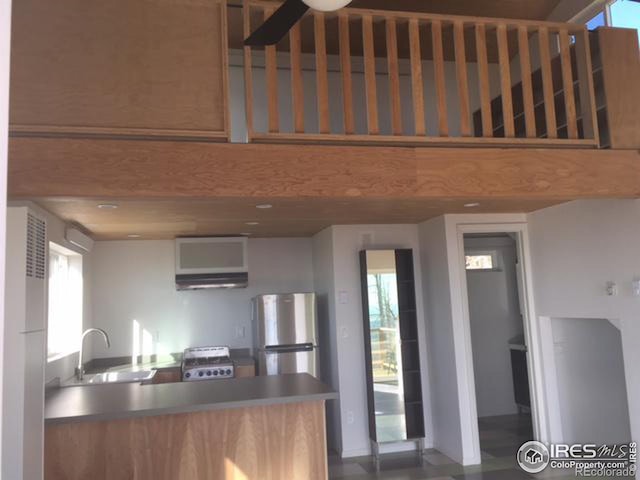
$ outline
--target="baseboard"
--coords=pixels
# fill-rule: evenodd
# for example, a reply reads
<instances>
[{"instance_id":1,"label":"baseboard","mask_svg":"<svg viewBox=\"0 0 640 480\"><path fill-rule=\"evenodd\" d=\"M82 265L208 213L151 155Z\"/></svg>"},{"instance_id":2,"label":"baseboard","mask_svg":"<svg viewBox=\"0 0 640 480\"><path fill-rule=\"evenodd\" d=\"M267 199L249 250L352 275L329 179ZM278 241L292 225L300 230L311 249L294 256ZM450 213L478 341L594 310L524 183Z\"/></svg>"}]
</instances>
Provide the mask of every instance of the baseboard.
<instances>
[{"instance_id":1,"label":"baseboard","mask_svg":"<svg viewBox=\"0 0 640 480\"><path fill-rule=\"evenodd\" d=\"M340 453L341 458L350 458L357 457L370 456L371 454L371 449L369 448L363 448L359 449L343 450Z\"/></svg>"}]
</instances>

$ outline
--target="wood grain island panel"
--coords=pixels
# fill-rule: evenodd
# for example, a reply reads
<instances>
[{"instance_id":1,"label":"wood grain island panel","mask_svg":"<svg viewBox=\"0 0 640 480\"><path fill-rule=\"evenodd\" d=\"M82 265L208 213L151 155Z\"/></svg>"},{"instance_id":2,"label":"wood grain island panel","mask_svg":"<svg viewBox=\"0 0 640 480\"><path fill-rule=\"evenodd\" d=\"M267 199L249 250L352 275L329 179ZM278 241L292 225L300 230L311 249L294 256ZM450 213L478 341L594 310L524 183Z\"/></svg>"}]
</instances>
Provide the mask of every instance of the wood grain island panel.
<instances>
[{"instance_id":1,"label":"wood grain island panel","mask_svg":"<svg viewBox=\"0 0 640 480\"><path fill-rule=\"evenodd\" d=\"M47 425L45 430L45 480L282 480L287 479L326 480L328 475L326 445L324 401L306 402L145 417L113 421L81 422Z\"/></svg>"}]
</instances>

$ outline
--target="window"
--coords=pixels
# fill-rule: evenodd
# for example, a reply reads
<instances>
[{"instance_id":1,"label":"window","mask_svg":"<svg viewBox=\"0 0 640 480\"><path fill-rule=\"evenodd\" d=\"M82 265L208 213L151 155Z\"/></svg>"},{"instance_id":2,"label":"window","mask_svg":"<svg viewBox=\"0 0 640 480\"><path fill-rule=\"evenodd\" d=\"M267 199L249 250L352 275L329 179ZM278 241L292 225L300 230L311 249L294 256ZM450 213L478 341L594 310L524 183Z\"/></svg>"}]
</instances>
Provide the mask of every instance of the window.
<instances>
[{"instance_id":1,"label":"window","mask_svg":"<svg viewBox=\"0 0 640 480\"><path fill-rule=\"evenodd\" d=\"M48 308L48 322L47 341L48 361L52 361L78 351L80 338L82 333L83 299L82 256L56 244L49 243L49 275Z\"/></svg>"},{"instance_id":2,"label":"window","mask_svg":"<svg viewBox=\"0 0 640 480\"><path fill-rule=\"evenodd\" d=\"M638 29L638 35L640 40L640 3L629 1L631 0L617 0L610 4L609 8L610 24L611 26L616 27L631 28Z\"/></svg>"},{"instance_id":3,"label":"window","mask_svg":"<svg viewBox=\"0 0 640 480\"><path fill-rule=\"evenodd\" d=\"M638 35L640 40L640 3L629 0L615 0L606 2L603 8L598 11L585 21L586 25L589 30L593 30L601 26L608 26L626 28L633 28L638 30Z\"/></svg>"},{"instance_id":4,"label":"window","mask_svg":"<svg viewBox=\"0 0 640 480\"><path fill-rule=\"evenodd\" d=\"M489 270L493 271L498 270L497 253L498 252L492 251L488 252L476 252L469 254L465 255L466 270Z\"/></svg>"}]
</instances>

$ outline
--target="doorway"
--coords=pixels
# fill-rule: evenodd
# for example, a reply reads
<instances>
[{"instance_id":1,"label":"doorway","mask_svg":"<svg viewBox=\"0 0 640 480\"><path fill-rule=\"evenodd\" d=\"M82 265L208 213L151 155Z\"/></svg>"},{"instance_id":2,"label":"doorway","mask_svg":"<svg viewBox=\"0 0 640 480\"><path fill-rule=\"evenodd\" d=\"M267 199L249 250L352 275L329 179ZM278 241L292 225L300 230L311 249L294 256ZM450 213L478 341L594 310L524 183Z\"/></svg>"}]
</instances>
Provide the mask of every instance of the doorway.
<instances>
[{"instance_id":1,"label":"doorway","mask_svg":"<svg viewBox=\"0 0 640 480\"><path fill-rule=\"evenodd\" d=\"M505 457L515 458L518 448L524 443L534 438L527 358L527 343L525 339L525 325L520 290L517 233L464 233L463 238L471 348L472 352L479 444L482 459Z\"/></svg>"}]
</instances>

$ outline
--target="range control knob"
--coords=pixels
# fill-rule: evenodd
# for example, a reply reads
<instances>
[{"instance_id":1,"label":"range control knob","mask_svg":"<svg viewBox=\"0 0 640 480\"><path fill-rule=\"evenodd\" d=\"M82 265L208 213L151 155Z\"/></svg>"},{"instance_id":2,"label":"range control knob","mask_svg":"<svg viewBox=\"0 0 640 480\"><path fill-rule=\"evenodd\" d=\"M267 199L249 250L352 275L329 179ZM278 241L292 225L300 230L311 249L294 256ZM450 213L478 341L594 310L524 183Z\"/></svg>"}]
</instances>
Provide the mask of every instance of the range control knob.
<instances>
[{"instance_id":1,"label":"range control knob","mask_svg":"<svg viewBox=\"0 0 640 480\"><path fill-rule=\"evenodd\" d=\"M207 376L211 376L212 374L211 370L210 370L206 372Z\"/></svg>"},{"instance_id":2,"label":"range control knob","mask_svg":"<svg viewBox=\"0 0 640 480\"><path fill-rule=\"evenodd\" d=\"M190 372L186 372L188 373L185 373L185 378L189 378L191 377L191 373Z\"/></svg>"},{"instance_id":3,"label":"range control knob","mask_svg":"<svg viewBox=\"0 0 640 480\"><path fill-rule=\"evenodd\" d=\"M226 371L226 375L229 375L230 377L231 373L232 373L230 369L227 369Z\"/></svg>"},{"instance_id":4,"label":"range control knob","mask_svg":"<svg viewBox=\"0 0 640 480\"><path fill-rule=\"evenodd\" d=\"M220 373L219 372L218 370L214 370L213 373L214 376L216 376Z\"/></svg>"},{"instance_id":5,"label":"range control knob","mask_svg":"<svg viewBox=\"0 0 640 480\"><path fill-rule=\"evenodd\" d=\"M199 377L205 376L204 375L204 371L199 371L198 373Z\"/></svg>"}]
</instances>

